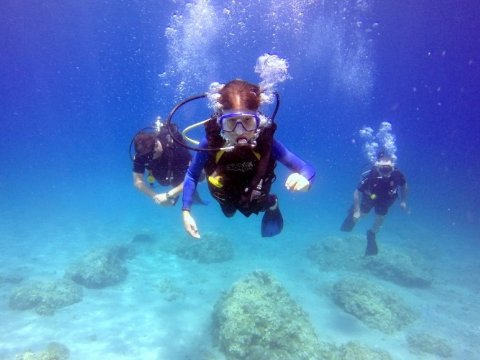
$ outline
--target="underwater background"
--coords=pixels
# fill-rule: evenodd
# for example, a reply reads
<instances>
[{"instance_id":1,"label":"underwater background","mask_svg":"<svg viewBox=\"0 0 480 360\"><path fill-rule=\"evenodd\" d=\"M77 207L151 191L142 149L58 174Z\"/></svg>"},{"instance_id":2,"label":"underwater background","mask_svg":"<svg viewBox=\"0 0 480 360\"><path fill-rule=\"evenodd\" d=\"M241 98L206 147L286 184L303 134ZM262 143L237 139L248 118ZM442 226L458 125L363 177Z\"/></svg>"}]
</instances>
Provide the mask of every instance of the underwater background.
<instances>
[{"instance_id":1,"label":"underwater background","mask_svg":"<svg viewBox=\"0 0 480 360\"><path fill-rule=\"evenodd\" d=\"M480 6L474 1L319 1L309 0L83 1L79 2L3 0L0 5L0 216L0 359L13 359L28 351L39 354L52 342L68 347L70 359L264 359L246 350L236 353L218 339L218 319L214 315L222 295L243 279L275 279L304 311L319 340L340 348L353 340L375 351L387 351L392 359L434 358L475 359L480 350L479 252L480 248L480 101ZM253 70L258 57L267 52L288 60L289 79L277 86L281 101L276 138L316 168L317 178L309 193L290 193L282 186L289 172L279 164L273 191L278 195L286 225L281 235L266 240L259 235L260 217L226 219L202 183L198 188L209 204L193 208L200 232L227 239L235 254L228 261L203 263L170 249L193 241L184 234L179 203L175 208L161 208L133 188L129 145L133 135L160 115L164 118L181 99L208 91L209 84L239 78L256 83L261 80ZM370 167L358 131L367 125L376 130L384 120L391 123L396 139L398 166L406 176L410 190L408 215L394 204L378 237L380 252L388 247L420 257L430 271L428 286L407 286L368 273L369 264L351 264L362 258L365 232L374 219L370 214L349 235L338 231L362 172ZM102 289L82 288L83 299L48 313L14 305L17 294L36 282L62 279L75 262L98 248L134 244L136 255L119 255L128 274L118 282ZM345 310L334 294L339 281L359 275L365 280L399 295L417 316L391 333ZM200 100L177 119L181 128L203 119L210 113ZM273 351L265 359L309 359L321 355L277 355L273 340L262 352ZM429 351L411 339L431 335L423 343L436 343ZM37 302L50 301L37 294Z\"/></svg>"}]
</instances>

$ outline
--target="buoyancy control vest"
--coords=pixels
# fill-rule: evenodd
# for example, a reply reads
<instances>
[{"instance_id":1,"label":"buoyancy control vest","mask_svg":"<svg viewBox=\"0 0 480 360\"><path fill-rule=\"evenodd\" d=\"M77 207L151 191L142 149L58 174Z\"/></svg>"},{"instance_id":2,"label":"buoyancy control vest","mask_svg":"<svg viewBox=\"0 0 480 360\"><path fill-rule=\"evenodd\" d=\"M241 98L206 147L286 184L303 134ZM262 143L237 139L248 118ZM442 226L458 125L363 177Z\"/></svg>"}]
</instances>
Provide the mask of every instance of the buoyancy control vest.
<instances>
[{"instance_id":1,"label":"buoyancy control vest","mask_svg":"<svg viewBox=\"0 0 480 360\"><path fill-rule=\"evenodd\" d=\"M276 162L272 155L273 137L277 126L273 122L270 126L263 128L256 141L256 147L246 146L238 147L230 151L221 150L210 154L205 168L208 179L209 190L214 198L222 204L231 204L244 209L263 201L268 193L275 178L274 170ZM224 141L220 134L220 128L214 116L205 124L208 148L222 148Z\"/></svg>"}]
</instances>

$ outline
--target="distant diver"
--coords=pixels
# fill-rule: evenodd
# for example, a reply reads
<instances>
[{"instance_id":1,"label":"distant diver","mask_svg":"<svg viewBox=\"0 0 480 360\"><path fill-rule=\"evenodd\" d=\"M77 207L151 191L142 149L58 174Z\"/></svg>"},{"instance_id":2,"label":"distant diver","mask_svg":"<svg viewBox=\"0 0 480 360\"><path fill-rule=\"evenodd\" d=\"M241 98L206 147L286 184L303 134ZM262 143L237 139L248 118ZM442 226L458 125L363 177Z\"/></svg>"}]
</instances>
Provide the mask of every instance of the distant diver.
<instances>
[{"instance_id":1,"label":"distant diver","mask_svg":"<svg viewBox=\"0 0 480 360\"><path fill-rule=\"evenodd\" d=\"M396 157L395 152L394 136L388 136L388 142L382 141L381 145L370 141L365 148L368 157L371 159L371 149L375 149L378 151L373 165L370 170L362 174L362 178L353 195L353 204L341 226L341 231L351 232L361 216L369 213L373 207L376 215L373 225L367 232L367 244L365 252L365 256L375 255L379 252L376 240L376 235L379 231L384 221L384 217L397 198L400 197L400 208L407 210L407 199L408 189L406 179L402 172L396 168L395 163ZM384 134L377 138L383 139Z\"/></svg>"},{"instance_id":2,"label":"distant diver","mask_svg":"<svg viewBox=\"0 0 480 360\"><path fill-rule=\"evenodd\" d=\"M183 188L183 181L187 170L192 158L190 152L184 147L179 145L173 138L175 137L178 142L182 142L183 138L173 123L166 124L162 122L161 117L157 117L154 126L142 129L133 138L130 145L130 153L133 163L133 181L134 187L152 199L156 204L164 206L171 206L175 205ZM155 182L166 187L172 187L167 191L158 193L155 189ZM132 147L134 148L135 153L132 157Z\"/></svg>"}]
</instances>

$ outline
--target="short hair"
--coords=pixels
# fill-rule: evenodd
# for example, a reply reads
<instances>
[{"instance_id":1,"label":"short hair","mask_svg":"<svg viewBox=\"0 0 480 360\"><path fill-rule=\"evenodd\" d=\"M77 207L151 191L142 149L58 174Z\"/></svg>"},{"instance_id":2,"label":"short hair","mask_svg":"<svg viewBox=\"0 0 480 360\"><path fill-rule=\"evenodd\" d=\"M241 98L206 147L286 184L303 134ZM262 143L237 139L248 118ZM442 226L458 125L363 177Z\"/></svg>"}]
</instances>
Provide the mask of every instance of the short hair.
<instances>
[{"instance_id":1,"label":"short hair","mask_svg":"<svg viewBox=\"0 0 480 360\"><path fill-rule=\"evenodd\" d=\"M223 109L242 109L256 111L260 105L260 96L261 92L258 85L252 84L240 79L236 79L229 82L219 91L220 95L219 102L222 105Z\"/></svg>"},{"instance_id":2,"label":"short hair","mask_svg":"<svg viewBox=\"0 0 480 360\"><path fill-rule=\"evenodd\" d=\"M134 144L135 152L141 155L145 155L154 151L155 148L156 136L152 133L141 132L135 136L134 140Z\"/></svg>"}]
</instances>

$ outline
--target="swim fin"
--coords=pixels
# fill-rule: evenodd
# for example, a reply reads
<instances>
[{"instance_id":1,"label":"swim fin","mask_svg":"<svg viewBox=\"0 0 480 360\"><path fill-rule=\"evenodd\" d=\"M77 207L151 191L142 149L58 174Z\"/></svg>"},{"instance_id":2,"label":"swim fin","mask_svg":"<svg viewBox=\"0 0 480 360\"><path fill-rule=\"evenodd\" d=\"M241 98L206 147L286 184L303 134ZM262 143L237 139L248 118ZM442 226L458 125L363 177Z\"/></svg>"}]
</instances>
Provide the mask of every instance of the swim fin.
<instances>
[{"instance_id":1,"label":"swim fin","mask_svg":"<svg viewBox=\"0 0 480 360\"><path fill-rule=\"evenodd\" d=\"M356 222L353 216L353 212L354 211L350 210L343 222L340 229L342 231L348 232L352 231L356 223Z\"/></svg>"},{"instance_id":2,"label":"swim fin","mask_svg":"<svg viewBox=\"0 0 480 360\"><path fill-rule=\"evenodd\" d=\"M370 256L379 254L378 253L378 247L376 241L376 235L373 231L369 230L367 232L367 246L365 252L365 256Z\"/></svg>"},{"instance_id":3,"label":"swim fin","mask_svg":"<svg viewBox=\"0 0 480 360\"><path fill-rule=\"evenodd\" d=\"M265 212L262 219L261 228L261 233L262 237L272 237L279 234L283 228L283 217L281 213L278 204L274 211L268 208Z\"/></svg>"}]
</instances>

